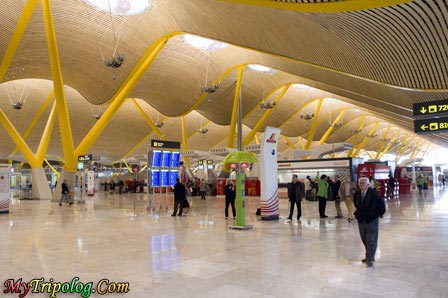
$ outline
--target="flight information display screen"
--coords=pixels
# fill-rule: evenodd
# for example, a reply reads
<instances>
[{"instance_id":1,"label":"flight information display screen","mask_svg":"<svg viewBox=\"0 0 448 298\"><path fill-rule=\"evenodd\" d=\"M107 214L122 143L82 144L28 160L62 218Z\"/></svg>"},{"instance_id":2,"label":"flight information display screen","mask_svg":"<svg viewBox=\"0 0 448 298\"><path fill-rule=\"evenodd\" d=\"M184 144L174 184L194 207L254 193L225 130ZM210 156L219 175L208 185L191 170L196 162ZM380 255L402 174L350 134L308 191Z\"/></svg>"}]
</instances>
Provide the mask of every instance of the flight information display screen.
<instances>
[{"instance_id":1,"label":"flight information display screen","mask_svg":"<svg viewBox=\"0 0 448 298\"><path fill-rule=\"evenodd\" d=\"M163 187L168 187L169 185L169 174L170 174L169 170L161 170L161 181L160 186Z\"/></svg>"},{"instance_id":2,"label":"flight information display screen","mask_svg":"<svg viewBox=\"0 0 448 298\"><path fill-rule=\"evenodd\" d=\"M151 167L160 167L161 165L161 157L162 151L160 150L153 150L152 152Z\"/></svg>"},{"instance_id":3,"label":"flight information display screen","mask_svg":"<svg viewBox=\"0 0 448 298\"><path fill-rule=\"evenodd\" d=\"M158 170L151 170L151 187L160 187L160 171Z\"/></svg>"},{"instance_id":4,"label":"flight information display screen","mask_svg":"<svg viewBox=\"0 0 448 298\"><path fill-rule=\"evenodd\" d=\"M172 151L174 152L171 152L171 158L170 167L173 168L177 168L179 166L180 152L176 151Z\"/></svg>"},{"instance_id":5,"label":"flight information display screen","mask_svg":"<svg viewBox=\"0 0 448 298\"><path fill-rule=\"evenodd\" d=\"M176 170L171 170L170 173L170 182L169 180L170 186L174 186L176 184L176 180L178 177L178 171Z\"/></svg>"},{"instance_id":6,"label":"flight information display screen","mask_svg":"<svg viewBox=\"0 0 448 298\"><path fill-rule=\"evenodd\" d=\"M171 155L171 151L162 151L162 157L161 166L164 167L170 167Z\"/></svg>"}]
</instances>

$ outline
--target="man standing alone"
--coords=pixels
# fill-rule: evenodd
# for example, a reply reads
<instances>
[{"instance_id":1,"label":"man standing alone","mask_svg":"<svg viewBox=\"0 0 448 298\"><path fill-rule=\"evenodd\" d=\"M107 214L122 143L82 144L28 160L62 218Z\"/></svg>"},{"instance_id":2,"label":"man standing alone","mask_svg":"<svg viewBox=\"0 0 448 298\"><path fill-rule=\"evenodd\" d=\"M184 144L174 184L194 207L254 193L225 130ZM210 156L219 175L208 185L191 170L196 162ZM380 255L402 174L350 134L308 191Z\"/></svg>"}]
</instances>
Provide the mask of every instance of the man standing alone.
<instances>
[{"instance_id":1,"label":"man standing alone","mask_svg":"<svg viewBox=\"0 0 448 298\"><path fill-rule=\"evenodd\" d=\"M372 267L375 260L375 253L377 248L379 225L379 219L385 212L385 204L375 189L369 187L369 180L367 177L363 177L358 180L359 189L356 193L354 199L354 204L356 208L355 215L358 222L359 232L366 251L365 258L361 261L365 263L367 267Z\"/></svg>"},{"instance_id":2,"label":"man standing alone","mask_svg":"<svg viewBox=\"0 0 448 298\"><path fill-rule=\"evenodd\" d=\"M302 198L304 195L304 185L299 181L298 180L298 176L295 174L293 174L291 183L288 183L288 196L290 203L290 213L288 218L286 219L292 220L292 218L294 210L294 206L296 203L298 209L297 220L299 220L301 216L301 202Z\"/></svg>"}]
</instances>

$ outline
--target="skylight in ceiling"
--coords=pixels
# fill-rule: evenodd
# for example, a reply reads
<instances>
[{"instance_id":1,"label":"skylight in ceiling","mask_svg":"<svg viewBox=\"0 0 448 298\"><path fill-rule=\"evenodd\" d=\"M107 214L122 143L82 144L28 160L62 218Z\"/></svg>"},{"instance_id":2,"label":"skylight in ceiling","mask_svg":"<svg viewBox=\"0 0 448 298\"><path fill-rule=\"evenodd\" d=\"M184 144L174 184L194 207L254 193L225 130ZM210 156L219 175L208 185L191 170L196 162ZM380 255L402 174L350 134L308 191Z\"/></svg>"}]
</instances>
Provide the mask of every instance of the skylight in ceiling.
<instances>
[{"instance_id":1,"label":"skylight in ceiling","mask_svg":"<svg viewBox=\"0 0 448 298\"><path fill-rule=\"evenodd\" d=\"M251 64L247 66L254 71L260 72L272 74L276 72L276 70L272 68L257 64Z\"/></svg>"},{"instance_id":2,"label":"skylight in ceiling","mask_svg":"<svg viewBox=\"0 0 448 298\"><path fill-rule=\"evenodd\" d=\"M99 10L115 15L133 15L140 14L144 12L150 8L152 0L85 0L85 2Z\"/></svg>"},{"instance_id":3,"label":"skylight in ceiling","mask_svg":"<svg viewBox=\"0 0 448 298\"><path fill-rule=\"evenodd\" d=\"M309 85L299 84L292 84L291 86L298 89L309 89L313 87L307 86Z\"/></svg>"},{"instance_id":4,"label":"skylight in ceiling","mask_svg":"<svg viewBox=\"0 0 448 298\"><path fill-rule=\"evenodd\" d=\"M183 34L181 38L183 41L194 47L198 49L204 50L215 51L222 49L228 46L228 44L224 43L214 40L194 35L187 34Z\"/></svg>"}]
</instances>

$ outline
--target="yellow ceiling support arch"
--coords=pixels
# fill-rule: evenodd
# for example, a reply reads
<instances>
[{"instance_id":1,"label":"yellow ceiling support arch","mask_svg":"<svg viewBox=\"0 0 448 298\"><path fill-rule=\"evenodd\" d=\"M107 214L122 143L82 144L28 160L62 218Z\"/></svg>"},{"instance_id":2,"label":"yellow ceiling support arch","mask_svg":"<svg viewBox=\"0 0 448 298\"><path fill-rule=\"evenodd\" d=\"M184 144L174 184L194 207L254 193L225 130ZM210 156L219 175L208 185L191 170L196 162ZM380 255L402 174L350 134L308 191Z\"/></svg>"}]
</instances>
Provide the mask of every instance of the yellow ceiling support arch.
<instances>
[{"instance_id":1,"label":"yellow ceiling support arch","mask_svg":"<svg viewBox=\"0 0 448 298\"><path fill-rule=\"evenodd\" d=\"M29 21L39 1L40 0L28 0L25 5L17 23L16 27L13 33L12 37L4 54L0 66L0 81L3 81L4 77L6 74L13 59L22 37L27 27Z\"/></svg>"},{"instance_id":2,"label":"yellow ceiling support arch","mask_svg":"<svg viewBox=\"0 0 448 298\"><path fill-rule=\"evenodd\" d=\"M379 125L379 124L378 120L369 131L366 135L363 140L358 146L354 152L352 156L355 157L357 157L358 156L361 149L363 149L363 147L367 141L369 135L371 135L375 132Z\"/></svg>"},{"instance_id":3,"label":"yellow ceiling support arch","mask_svg":"<svg viewBox=\"0 0 448 298\"><path fill-rule=\"evenodd\" d=\"M308 150L311 148L312 141L314 137L315 132L317 125L317 120L319 116L320 110L323 102L323 98L320 98L318 104L316 108L314 119L308 134L308 138L305 149Z\"/></svg>"},{"instance_id":4,"label":"yellow ceiling support arch","mask_svg":"<svg viewBox=\"0 0 448 298\"><path fill-rule=\"evenodd\" d=\"M67 104L64 92L64 85L62 77L62 73L60 64L59 53L57 45L56 36L53 22L53 18L50 4L50 0L42 0L42 7L44 18L45 27L48 51L52 76L55 95L56 98L58 118L63 152L66 163L65 168L70 171L75 171L77 166L77 160L75 156L73 139Z\"/></svg>"},{"instance_id":5,"label":"yellow ceiling support arch","mask_svg":"<svg viewBox=\"0 0 448 298\"><path fill-rule=\"evenodd\" d=\"M384 144L385 146L386 139L389 133L391 128L393 127L389 126L386 130L385 135L384 133L382 140L381 138L381 142L377 150L377 155L376 153L375 159L377 159L379 158L381 153L383 150Z\"/></svg>"},{"instance_id":6,"label":"yellow ceiling support arch","mask_svg":"<svg viewBox=\"0 0 448 298\"><path fill-rule=\"evenodd\" d=\"M163 134L154 123L146 114L141 107L136 101L135 98L131 98L132 103L133 103L138 110L142 115L151 128L162 140L166 140L165 136Z\"/></svg>"},{"instance_id":7,"label":"yellow ceiling support arch","mask_svg":"<svg viewBox=\"0 0 448 298\"><path fill-rule=\"evenodd\" d=\"M248 145L251 141L253 137L258 131L260 128L265 122L269 116L272 112L273 108L266 110L265 112L255 125L251 131L246 137L243 142L243 146L244 146ZM276 105L280 100L281 100L287 91L289 89L290 85L285 85L282 90L275 100Z\"/></svg>"},{"instance_id":8,"label":"yellow ceiling support arch","mask_svg":"<svg viewBox=\"0 0 448 298\"><path fill-rule=\"evenodd\" d=\"M361 132L362 127L366 116L361 116L361 118L359 122L355 133L354 136L352 143L352 149L350 149L347 155L348 157L352 157L352 154L354 149L357 142L358 137L360 132Z\"/></svg>"},{"instance_id":9,"label":"yellow ceiling support arch","mask_svg":"<svg viewBox=\"0 0 448 298\"><path fill-rule=\"evenodd\" d=\"M237 3L271 8L301 12L314 13L332 13L365 10L372 9L401 4L411 2L411 0L348 0L333 2L305 3L273 1L274 0L221 0L226 2Z\"/></svg>"},{"instance_id":10,"label":"yellow ceiling support arch","mask_svg":"<svg viewBox=\"0 0 448 298\"><path fill-rule=\"evenodd\" d=\"M234 146L234 141L237 118L237 115L239 103L240 93L242 82L242 78L243 74L244 66L240 66L238 72L237 84L236 85L234 99L232 112L231 121L229 129L228 140L228 147L233 148Z\"/></svg>"}]
</instances>

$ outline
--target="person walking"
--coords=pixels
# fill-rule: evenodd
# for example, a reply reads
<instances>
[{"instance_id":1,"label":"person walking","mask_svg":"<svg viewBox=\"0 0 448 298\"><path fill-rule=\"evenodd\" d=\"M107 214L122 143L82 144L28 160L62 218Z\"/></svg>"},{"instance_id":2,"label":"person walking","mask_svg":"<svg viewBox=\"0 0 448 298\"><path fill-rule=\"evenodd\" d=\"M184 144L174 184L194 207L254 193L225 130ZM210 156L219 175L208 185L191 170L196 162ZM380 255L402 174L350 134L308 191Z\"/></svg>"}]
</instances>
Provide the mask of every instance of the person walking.
<instances>
[{"instance_id":1,"label":"person walking","mask_svg":"<svg viewBox=\"0 0 448 298\"><path fill-rule=\"evenodd\" d=\"M313 199L311 194L312 190L312 183L310 177L311 176L307 176L305 180L304 179L305 196L306 199L312 201Z\"/></svg>"},{"instance_id":2,"label":"person walking","mask_svg":"<svg viewBox=\"0 0 448 298\"><path fill-rule=\"evenodd\" d=\"M228 210L230 204L232 208L233 219L234 218L235 220L236 216L235 201L236 195L235 186L230 178L226 179L226 184L224 188L225 202L225 218L227 221L228 217Z\"/></svg>"},{"instance_id":3,"label":"person walking","mask_svg":"<svg viewBox=\"0 0 448 298\"><path fill-rule=\"evenodd\" d=\"M294 205L297 205L297 219L298 221L301 217L301 202L302 198L305 194L304 189L304 185L298 180L298 176L295 174L292 175L292 182L288 183L287 189L288 193L288 197L290 202L290 212L288 217L287 218L288 220L292 220L292 218L294 210Z\"/></svg>"},{"instance_id":4,"label":"person walking","mask_svg":"<svg viewBox=\"0 0 448 298\"><path fill-rule=\"evenodd\" d=\"M339 196L341 199L341 201L344 201L348 211L348 222L352 222L353 220L353 200L352 196L356 188L352 182L351 181L349 176L347 176L342 183L340 188L339 191Z\"/></svg>"},{"instance_id":5,"label":"person walking","mask_svg":"<svg viewBox=\"0 0 448 298\"><path fill-rule=\"evenodd\" d=\"M328 191L329 185L327 181L326 182L327 175L323 174L322 174L320 179L318 175L316 178L318 185L318 189L317 196L319 203L319 210L320 218L324 218L328 217L325 213L326 207L326 203L328 195Z\"/></svg>"},{"instance_id":6,"label":"person walking","mask_svg":"<svg viewBox=\"0 0 448 298\"><path fill-rule=\"evenodd\" d=\"M59 206L62 206L62 202L63 200L66 201L71 205L73 204L73 202L70 196L69 192L69 188L67 183L67 179L64 179L64 180L61 186L61 198L59 204Z\"/></svg>"},{"instance_id":7,"label":"person walking","mask_svg":"<svg viewBox=\"0 0 448 298\"><path fill-rule=\"evenodd\" d=\"M207 183L208 182L203 179L202 179L200 183L200 190L201 196L201 200L206 200Z\"/></svg>"},{"instance_id":8,"label":"person walking","mask_svg":"<svg viewBox=\"0 0 448 298\"><path fill-rule=\"evenodd\" d=\"M388 196L391 198L395 197L394 196L395 186L395 182L393 177L389 173L388 178L389 178L388 181Z\"/></svg>"},{"instance_id":9,"label":"person walking","mask_svg":"<svg viewBox=\"0 0 448 298\"><path fill-rule=\"evenodd\" d=\"M356 210L354 214L358 222L358 225L360 236L365 248L365 257L362 261L368 267L372 267L375 260L375 253L377 248L379 227L379 219L385 212L385 204L376 190L372 188L369 188L369 178L363 177L358 180L359 189L356 193L354 199L354 203Z\"/></svg>"},{"instance_id":10,"label":"person walking","mask_svg":"<svg viewBox=\"0 0 448 298\"><path fill-rule=\"evenodd\" d=\"M187 199L186 198L186 195L185 186L181 183L179 178L176 178L176 183L173 190L174 196L174 210L171 216L177 216L182 216L183 206L183 200ZM179 213L177 215L177 213L179 209Z\"/></svg>"},{"instance_id":11,"label":"person walking","mask_svg":"<svg viewBox=\"0 0 448 298\"><path fill-rule=\"evenodd\" d=\"M335 180L331 185L332 190L333 198L335 202L335 207L337 212L337 216L334 218L343 218L343 215L341 207L341 198L339 192L341 185L340 177L337 174L335 177Z\"/></svg>"}]
</instances>

